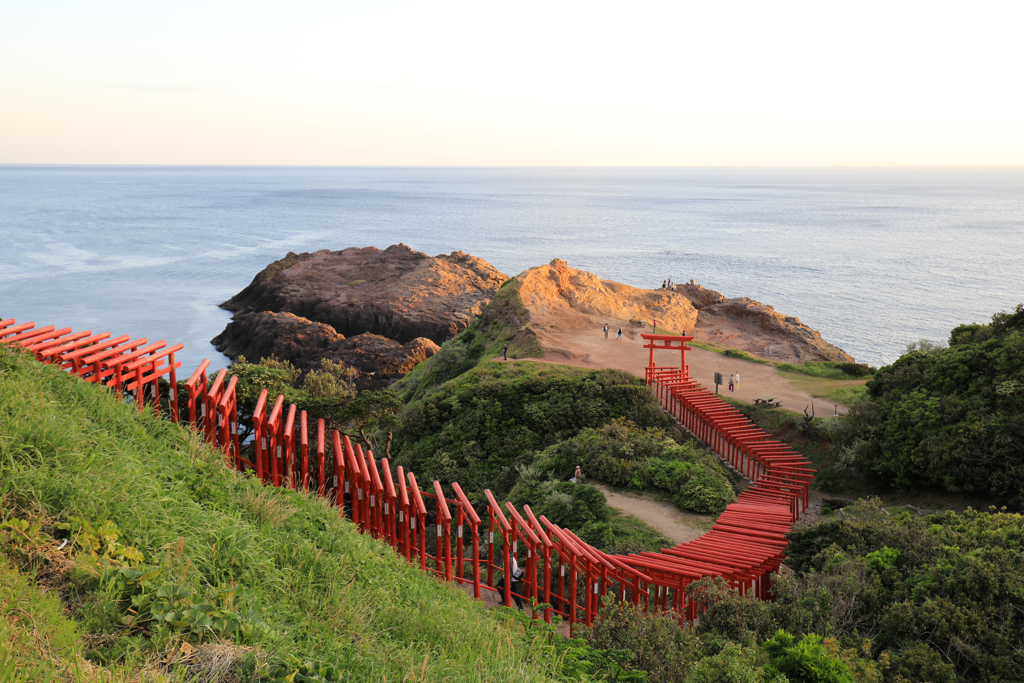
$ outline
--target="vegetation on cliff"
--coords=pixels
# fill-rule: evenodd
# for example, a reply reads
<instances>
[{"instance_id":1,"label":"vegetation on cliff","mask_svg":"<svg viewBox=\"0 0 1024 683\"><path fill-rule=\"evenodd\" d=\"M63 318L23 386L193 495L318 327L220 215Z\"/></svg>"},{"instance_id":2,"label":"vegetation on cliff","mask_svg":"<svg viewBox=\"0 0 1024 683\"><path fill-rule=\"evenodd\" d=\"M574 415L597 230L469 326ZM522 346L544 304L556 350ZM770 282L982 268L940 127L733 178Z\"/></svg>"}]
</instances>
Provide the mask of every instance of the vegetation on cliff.
<instances>
[{"instance_id":1,"label":"vegetation on cliff","mask_svg":"<svg viewBox=\"0 0 1024 683\"><path fill-rule=\"evenodd\" d=\"M854 406L835 437L844 462L868 476L902 491L924 488L991 497L992 502L1012 502L1019 505L1024 496L1024 308L1019 304L1013 313L998 313L989 324L961 325L951 332L949 347L912 350L890 366L882 367L868 384L867 399Z\"/></svg>"}]
</instances>

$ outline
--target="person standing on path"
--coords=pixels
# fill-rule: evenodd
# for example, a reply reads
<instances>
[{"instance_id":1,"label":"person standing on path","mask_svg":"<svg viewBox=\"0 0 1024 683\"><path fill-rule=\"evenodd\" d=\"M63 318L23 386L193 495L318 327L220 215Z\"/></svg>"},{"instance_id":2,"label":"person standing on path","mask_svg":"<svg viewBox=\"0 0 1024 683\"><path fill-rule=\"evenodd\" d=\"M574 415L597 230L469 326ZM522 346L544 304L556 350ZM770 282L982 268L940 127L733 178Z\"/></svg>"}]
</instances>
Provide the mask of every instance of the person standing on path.
<instances>
[{"instance_id":1,"label":"person standing on path","mask_svg":"<svg viewBox=\"0 0 1024 683\"><path fill-rule=\"evenodd\" d=\"M653 320L652 333L656 334L657 322L656 318L654 319Z\"/></svg>"},{"instance_id":2,"label":"person standing on path","mask_svg":"<svg viewBox=\"0 0 1024 683\"><path fill-rule=\"evenodd\" d=\"M728 387L729 391L734 391L735 381L735 375L731 374L729 378Z\"/></svg>"},{"instance_id":3,"label":"person standing on path","mask_svg":"<svg viewBox=\"0 0 1024 683\"><path fill-rule=\"evenodd\" d=\"M622 341L622 329L623 328L619 327L617 333L617 341Z\"/></svg>"},{"instance_id":4,"label":"person standing on path","mask_svg":"<svg viewBox=\"0 0 1024 683\"><path fill-rule=\"evenodd\" d=\"M603 326L604 337L606 340L608 337L609 331L609 327L607 323Z\"/></svg>"},{"instance_id":5,"label":"person standing on path","mask_svg":"<svg viewBox=\"0 0 1024 683\"><path fill-rule=\"evenodd\" d=\"M503 348L503 360L507 361L507 356L508 344L506 343Z\"/></svg>"},{"instance_id":6,"label":"person standing on path","mask_svg":"<svg viewBox=\"0 0 1024 683\"><path fill-rule=\"evenodd\" d=\"M738 390L740 378L739 372L735 372L737 373L734 373L734 378L735 388Z\"/></svg>"},{"instance_id":7,"label":"person standing on path","mask_svg":"<svg viewBox=\"0 0 1024 683\"><path fill-rule=\"evenodd\" d=\"M504 590L506 579L510 579L509 588L513 599L519 609L523 609L523 601L516 593L520 591L520 580L523 574L523 570L518 565L515 557L512 555L511 564L512 571L503 575L501 579L497 582L495 586L502 598L504 597Z\"/></svg>"}]
</instances>

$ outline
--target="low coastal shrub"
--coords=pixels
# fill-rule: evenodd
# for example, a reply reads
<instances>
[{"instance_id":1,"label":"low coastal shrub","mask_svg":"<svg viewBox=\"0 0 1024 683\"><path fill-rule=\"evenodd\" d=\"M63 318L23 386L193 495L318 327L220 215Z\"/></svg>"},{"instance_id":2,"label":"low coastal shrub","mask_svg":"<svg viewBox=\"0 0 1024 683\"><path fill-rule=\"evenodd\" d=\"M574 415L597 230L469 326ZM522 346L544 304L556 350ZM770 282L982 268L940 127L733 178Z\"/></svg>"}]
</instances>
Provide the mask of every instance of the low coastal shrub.
<instances>
[{"instance_id":1,"label":"low coastal shrub","mask_svg":"<svg viewBox=\"0 0 1024 683\"><path fill-rule=\"evenodd\" d=\"M775 364L778 371L789 372L820 378L838 380L866 378L874 375L877 369L862 363L826 361L812 361L799 364L781 363Z\"/></svg>"},{"instance_id":2,"label":"low coastal shrub","mask_svg":"<svg viewBox=\"0 0 1024 683\"><path fill-rule=\"evenodd\" d=\"M535 467L542 473L561 478L580 464L587 476L615 486L641 491L654 487L668 494L681 509L698 513L719 512L736 499L729 477L715 455L693 442L679 444L660 429L650 428L642 429L626 420L614 420L607 425L583 430L579 435L551 446L536 456Z\"/></svg>"},{"instance_id":3,"label":"low coastal shrub","mask_svg":"<svg viewBox=\"0 0 1024 683\"><path fill-rule=\"evenodd\" d=\"M392 446L396 464L406 465L426 480L458 481L468 493L490 488L498 497L508 494L519 478L517 467L531 464L537 452L577 435L582 429L600 426L620 417L646 427L671 427L671 419L662 411L643 381L619 370L590 370L526 362L510 363L483 363L409 403L402 413ZM573 466L560 479L570 478Z\"/></svg>"},{"instance_id":4,"label":"low coastal shrub","mask_svg":"<svg viewBox=\"0 0 1024 683\"><path fill-rule=\"evenodd\" d=\"M1018 305L1013 312L996 314L988 325L964 325L952 330L949 348L913 349L891 365L881 368L867 385L867 398L854 406L835 437L844 461L866 476L900 490L928 488L963 494L984 495L994 502L1020 507L1024 498L1024 363L1024 306Z\"/></svg>"},{"instance_id":5,"label":"low coastal shrub","mask_svg":"<svg viewBox=\"0 0 1024 683\"><path fill-rule=\"evenodd\" d=\"M739 359L759 364L770 364L767 360L755 356L745 351L734 349L725 349L720 351L722 355L726 357Z\"/></svg>"}]
</instances>

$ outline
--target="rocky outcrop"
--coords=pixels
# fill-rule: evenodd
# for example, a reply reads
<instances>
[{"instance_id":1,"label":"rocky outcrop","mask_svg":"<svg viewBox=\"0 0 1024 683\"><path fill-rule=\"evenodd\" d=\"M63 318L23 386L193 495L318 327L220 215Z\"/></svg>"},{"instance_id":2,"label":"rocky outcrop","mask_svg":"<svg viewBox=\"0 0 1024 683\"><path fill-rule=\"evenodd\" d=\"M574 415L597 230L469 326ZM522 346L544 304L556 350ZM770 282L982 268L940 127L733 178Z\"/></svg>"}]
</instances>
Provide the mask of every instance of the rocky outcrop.
<instances>
[{"instance_id":1,"label":"rocky outcrop","mask_svg":"<svg viewBox=\"0 0 1024 683\"><path fill-rule=\"evenodd\" d=\"M769 360L790 362L821 361L826 360L852 362L852 358L840 349L822 340L820 334L793 317L780 315L771 307L747 298L729 299L720 293L692 283L668 289L642 289L599 278L594 274L569 267L565 261L556 259L547 265L531 269L518 276L520 297L531 318L565 329L592 330L608 323L613 329L622 326L649 328L657 321L658 330L676 334L692 334L696 339L746 351Z\"/></svg>"},{"instance_id":2,"label":"rocky outcrop","mask_svg":"<svg viewBox=\"0 0 1024 683\"><path fill-rule=\"evenodd\" d=\"M685 296L698 312L697 323L692 333L698 339L746 351L768 360L797 363L819 361L853 362L853 358L837 347L824 341L819 332L809 327L793 316L785 316L775 311L773 307L746 297L730 299L718 292L693 283L673 286L674 291Z\"/></svg>"},{"instance_id":3,"label":"rocky outcrop","mask_svg":"<svg viewBox=\"0 0 1024 683\"><path fill-rule=\"evenodd\" d=\"M323 357L358 369L358 387L381 387L411 371L416 364L436 353L441 343L463 331L484 307L507 277L481 259L459 252L431 257L400 244L382 250L371 247L288 255L263 269L244 290L221 306L236 312L233 320L213 344L232 359L242 355L252 361L273 355L304 369L315 368ZM657 320L659 331L693 335L700 340L746 351L770 360L793 362L824 360L853 361L846 353L822 340L820 334L795 318L779 314L771 307L746 298L731 299L693 283L666 289L642 289L607 280L557 260L517 275L523 314L517 325L528 319L527 331L537 336L548 351L571 358L574 334L608 325L640 331Z\"/></svg>"},{"instance_id":4,"label":"rocky outcrop","mask_svg":"<svg viewBox=\"0 0 1024 683\"><path fill-rule=\"evenodd\" d=\"M416 338L403 344L379 335L364 333L347 339L329 325L309 320L293 314L265 312L238 314L223 332L212 341L221 352L234 359L242 355L254 362L262 358L273 356L290 362L300 369L307 370L318 367L322 358L356 369L355 385L360 389L381 389L408 373L418 364L438 351L440 347L428 338Z\"/></svg>"},{"instance_id":5,"label":"rocky outcrop","mask_svg":"<svg viewBox=\"0 0 1024 683\"><path fill-rule=\"evenodd\" d=\"M268 266L245 289L221 306L238 314L264 311L285 312L331 326L337 333L349 337L370 333L404 343L423 336L439 344L465 329L507 277L482 259L460 252L430 257L399 243L383 250L372 247L298 254L292 253Z\"/></svg>"},{"instance_id":6,"label":"rocky outcrop","mask_svg":"<svg viewBox=\"0 0 1024 683\"><path fill-rule=\"evenodd\" d=\"M317 366L323 358L349 365L359 371L356 383L359 388L380 388L411 371L416 364L436 353L440 344L467 328L507 277L481 259L459 252L431 257L399 243L383 250L373 247L291 254L263 269L246 288L221 306L236 313L231 323L212 343L232 360L242 354L252 362L273 355L306 370Z\"/></svg>"},{"instance_id":7,"label":"rocky outcrop","mask_svg":"<svg viewBox=\"0 0 1024 683\"><path fill-rule=\"evenodd\" d=\"M533 314L561 319L567 325L601 325L603 320L633 322L638 325L651 324L656 319L660 327L679 333L691 330L697 322L698 311L687 299L667 289L650 290L638 288L608 280L603 280L591 273L571 268L562 259L555 259L547 265L531 269L518 276L521 281L519 292L524 306Z\"/></svg>"}]
</instances>

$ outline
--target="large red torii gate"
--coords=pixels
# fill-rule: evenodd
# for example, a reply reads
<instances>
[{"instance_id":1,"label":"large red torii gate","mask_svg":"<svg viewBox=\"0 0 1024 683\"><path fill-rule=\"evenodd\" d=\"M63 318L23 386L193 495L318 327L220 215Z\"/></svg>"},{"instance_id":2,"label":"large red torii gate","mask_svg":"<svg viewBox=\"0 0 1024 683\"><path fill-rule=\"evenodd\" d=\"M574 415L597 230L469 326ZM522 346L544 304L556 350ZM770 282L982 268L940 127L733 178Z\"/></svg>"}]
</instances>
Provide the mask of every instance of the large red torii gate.
<instances>
[{"instance_id":1,"label":"large red torii gate","mask_svg":"<svg viewBox=\"0 0 1024 683\"><path fill-rule=\"evenodd\" d=\"M645 372L645 379L648 384L652 384L654 370L657 366L654 361L654 350L671 350L680 352L680 368L683 372L684 377L689 377L689 368L685 360L685 352L693 349L686 344L693 340L695 336L665 335L641 333L641 337L647 342L644 347L650 350L649 363Z\"/></svg>"}]
</instances>

